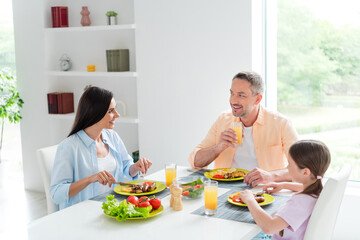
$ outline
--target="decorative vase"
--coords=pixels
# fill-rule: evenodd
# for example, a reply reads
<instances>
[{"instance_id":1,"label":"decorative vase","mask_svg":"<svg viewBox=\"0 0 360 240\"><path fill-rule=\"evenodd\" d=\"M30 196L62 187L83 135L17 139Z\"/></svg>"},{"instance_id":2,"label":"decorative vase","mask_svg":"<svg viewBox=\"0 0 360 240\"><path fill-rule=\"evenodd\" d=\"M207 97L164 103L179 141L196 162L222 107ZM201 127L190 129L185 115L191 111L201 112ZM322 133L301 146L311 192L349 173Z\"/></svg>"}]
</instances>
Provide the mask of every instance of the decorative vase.
<instances>
[{"instance_id":1,"label":"decorative vase","mask_svg":"<svg viewBox=\"0 0 360 240\"><path fill-rule=\"evenodd\" d=\"M89 17L90 13L90 11L89 11L87 6L83 6L82 9L82 11L80 12L82 16L81 21L81 25L84 26L89 26L91 25L91 21Z\"/></svg>"}]
</instances>

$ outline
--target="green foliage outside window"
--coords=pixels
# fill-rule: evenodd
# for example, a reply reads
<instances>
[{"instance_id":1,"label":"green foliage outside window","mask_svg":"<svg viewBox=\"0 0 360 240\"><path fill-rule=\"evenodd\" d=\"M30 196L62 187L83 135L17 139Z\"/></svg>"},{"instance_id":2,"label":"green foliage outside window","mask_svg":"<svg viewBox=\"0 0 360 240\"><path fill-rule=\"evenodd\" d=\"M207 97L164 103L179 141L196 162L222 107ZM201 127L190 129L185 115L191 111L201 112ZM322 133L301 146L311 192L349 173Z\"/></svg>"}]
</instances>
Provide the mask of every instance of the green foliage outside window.
<instances>
[{"instance_id":1,"label":"green foliage outside window","mask_svg":"<svg viewBox=\"0 0 360 240\"><path fill-rule=\"evenodd\" d=\"M1 124L0 147L0 153L1 153L3 134L4 124L6 119L11 123L15 123L19 122L21 118L20 111L24 102L20 97L18 91L16 87L16 81L13 75L9 71L5 70L0 70L0 118ZM1 154L0 156L0 163L1 161Z\"/></svg>"},{"instance_id":2,"label":"green foliage outside window","mask_svg":"<svg viewBox=\"0 0 360 240\"><path fill-rule=\"evenodd\" d=\"M9 27L5 27L10 24L7 22L0 22L0 68L6 68L10 69L11 72L15 72L15 57L14 42L14 38L13 33L14 35L13 29Z\"/></svg>"},{"instance_id":3,"label":"green foliage outside window","mask_svg":"<svg viewBox=\"0 0 360 240\"><path fill-rule=\"evenodd\" d=\"M285 105L310 106L323 106L327 96L352 95L360 95L360 42L357 38L360 34L360 29L355 27L345 26L336 28L328 22L315 18L310 10L293 0L279 0L278 7L278 105Z\"/></svg>"},{"instance_id":4,"label":"green foliage outside window","mask_svg":"<svg viewBox=\"0 0 360 240\"><path fill-rule=\"evenodd\" d=\"M343 164L347 163L353 166L352 173L350 179L360 180L360 137L360 43L359 39L360 33L360 27L353 24L334 26L331 22L319 19L305 4L312 4L312 1L294 0L278 0L278 26L277 53L278 87L277 91L278 111L290 118L302 139L315 139L323 141L329 148L332 156L332 161L326 175L330 176L336 173ZM336 14L333 18L341 18ZM345 3L339 2L339 6ZM346 6L351 10L352 6ZM327 11L325 7L322 11ZM347 7L342 5L343 9Z\"/></svg>"}]
</instances>

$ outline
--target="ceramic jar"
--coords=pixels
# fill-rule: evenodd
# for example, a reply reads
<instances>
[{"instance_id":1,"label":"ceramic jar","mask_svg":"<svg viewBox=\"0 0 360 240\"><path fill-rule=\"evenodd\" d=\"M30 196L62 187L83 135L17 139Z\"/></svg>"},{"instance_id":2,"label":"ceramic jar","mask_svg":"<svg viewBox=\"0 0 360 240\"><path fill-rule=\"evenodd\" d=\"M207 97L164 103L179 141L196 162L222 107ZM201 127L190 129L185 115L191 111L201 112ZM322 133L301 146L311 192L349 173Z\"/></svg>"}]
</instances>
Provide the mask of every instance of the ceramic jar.
<instances>
[{"instance_id":1,"label":"ceramic jar","mask_svg":"<svg viewBox=\"0 0 360 240\"><path fill-rule=\"evenodd\" d=\"M89 17L90 13L90 11L89 11L87 6L83 6L82 9L83 10L79 13L82 15L81 21L81 25L84 26L89 26L91 25L91 21Z\"/></svg>"}]
</instances>

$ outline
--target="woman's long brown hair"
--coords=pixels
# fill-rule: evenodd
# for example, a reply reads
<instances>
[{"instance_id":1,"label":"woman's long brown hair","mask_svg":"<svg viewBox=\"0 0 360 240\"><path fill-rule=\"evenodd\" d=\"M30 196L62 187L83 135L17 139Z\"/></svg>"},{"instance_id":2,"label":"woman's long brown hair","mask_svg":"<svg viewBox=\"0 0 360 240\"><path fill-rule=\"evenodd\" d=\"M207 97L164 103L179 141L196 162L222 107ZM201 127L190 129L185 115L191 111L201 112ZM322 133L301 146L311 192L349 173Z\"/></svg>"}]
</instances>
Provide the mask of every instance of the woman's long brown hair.
<instances>
[{"instance_id":1,"label":"woman's long brown hair","mask_svg":"<svg viewBox=\"0 0 360 240\"><path fill-rule=\"evenodd\" d=\"M108 110L111 101L113 97L113 93L108 90L97 87L88 87L82 95L80 99L74 123L71 131L68 136L70 136L75 133L88 127L93 125L101 120L105 115Z\"/></svg>"}]
</instances>

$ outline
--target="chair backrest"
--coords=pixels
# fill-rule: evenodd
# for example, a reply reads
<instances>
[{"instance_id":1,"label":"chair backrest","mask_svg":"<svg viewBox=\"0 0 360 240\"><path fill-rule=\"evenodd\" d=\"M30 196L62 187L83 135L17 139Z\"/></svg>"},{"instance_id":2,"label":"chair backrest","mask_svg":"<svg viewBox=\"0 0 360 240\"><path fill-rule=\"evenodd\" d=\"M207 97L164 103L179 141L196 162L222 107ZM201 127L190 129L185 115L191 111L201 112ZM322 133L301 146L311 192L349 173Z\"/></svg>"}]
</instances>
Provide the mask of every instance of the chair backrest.
<instances>
[{"instance_id":1,"label":"chair backrest","mask_svg":"<svg viewBox=\"0 0 360 240\"><path fill-rule=\"evenodd\" d=\"M306 232L304 238L306 240L316 240L320 239L325 240L330 240L332 237L336 222L336 221L343 197L346 186L346 184L351 172L351 165L344 165L338 173L334 176L329 178L326 183L317 201L309 221Z\"/></svg>"},{"instance_id":2,"label":"chair backrest","mask_svg":"<svg viewBox=\"0 0 360 240\"><path fill-rule=\"evenodd\" d=\"M53 202L51 198L49 190L50 190L51 176L51 174L53 166L57 148L57 145L53 146L47 147L46 148L42 148L37 150L37 158L41 174L46 196L48 214L58 211L59 209L58 205Z\"/></svg>"}]
</instances>

